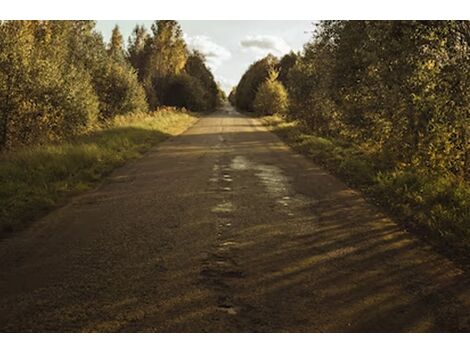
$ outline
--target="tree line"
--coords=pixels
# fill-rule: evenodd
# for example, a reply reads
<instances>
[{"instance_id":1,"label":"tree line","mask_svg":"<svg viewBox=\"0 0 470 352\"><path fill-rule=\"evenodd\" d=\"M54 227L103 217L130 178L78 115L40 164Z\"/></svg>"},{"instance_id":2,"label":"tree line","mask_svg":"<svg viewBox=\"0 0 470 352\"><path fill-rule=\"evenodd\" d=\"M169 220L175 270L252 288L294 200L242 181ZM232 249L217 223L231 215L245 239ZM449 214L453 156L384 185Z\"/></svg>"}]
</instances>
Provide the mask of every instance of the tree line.
<instances>
[{"instance_id":1,"label":"tree line","mask_svg":"<svg viewBox=\"0 0 470 352\"><path fill-rule=\"evenodd\" d=\"M346 140L361 146L383 160L384 167L397 168L415 168L431 173L450 174L468 180L470 176L470 27L469 21L321 21L316 27L312 38L300 53L290 53L279 60L271 54L251 65L231 93L228 100L239 109L264 114L280 113L300 122L319 135Z\"/></svg>"},{"instance_id":2,"label":"tree line","mask_svg":"<svg viewBox=\"0 0 470 352\"><path fill-rule=\"evenodd\" d=\"M202 54L187 48L181 28L175 20L154 21L150 33L142 26L136 26L125 48L124 39L117 26L113 29L110 42L106 44L101 34L95 30L95 21L0 21L0 150L10 149L14 147L64 139L85 131L98 124L104 124L115 116L134 112L154 110L162 106L173 106L194 111L207 111L215 109L219 105L223 95L206 64Z\"/></svg>"}]
</instances>

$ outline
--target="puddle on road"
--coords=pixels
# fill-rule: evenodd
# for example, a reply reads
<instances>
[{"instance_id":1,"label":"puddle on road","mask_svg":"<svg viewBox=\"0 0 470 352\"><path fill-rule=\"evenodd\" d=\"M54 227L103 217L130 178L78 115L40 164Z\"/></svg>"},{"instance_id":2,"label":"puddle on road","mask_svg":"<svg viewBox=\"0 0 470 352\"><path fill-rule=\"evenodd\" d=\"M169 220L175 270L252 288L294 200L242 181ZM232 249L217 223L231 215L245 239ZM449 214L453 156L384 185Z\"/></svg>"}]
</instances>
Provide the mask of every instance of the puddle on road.
<instances>
[{"instance_id":1,"label":"puddle on road","mask_svg":"<svg viewBox=\"0 0 470 352\"><path fill-rule=\"evenodd\" d=\"M236 156L232 161L230 167L234 170L240 171L253 170L269 194L276 199L276 203L280 205L287 210L290 209L288 212L289 217L294 215L291 210L293 208L299 208L307 206L311 203L310 199L302 195L293 195L288 177L284 175L283 171L278 166L256 163L243 156Z\"/></svg>"}]
</instances>

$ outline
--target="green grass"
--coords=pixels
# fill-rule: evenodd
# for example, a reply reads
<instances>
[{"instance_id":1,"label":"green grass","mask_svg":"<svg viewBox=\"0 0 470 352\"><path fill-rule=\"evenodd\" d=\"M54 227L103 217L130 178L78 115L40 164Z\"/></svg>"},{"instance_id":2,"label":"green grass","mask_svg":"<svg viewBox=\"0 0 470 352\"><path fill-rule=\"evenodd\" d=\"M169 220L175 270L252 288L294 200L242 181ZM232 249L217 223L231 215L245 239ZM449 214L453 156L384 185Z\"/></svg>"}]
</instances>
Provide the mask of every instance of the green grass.
<instances>
[{"instance_id":1,"label":"green grass","mask_svg":"<svg viewBox=\"0 0 470 352\"><path fill-rule=\"evenodd\" d=\"M450 175L434 175L426 171L409 168L401 169L387 163L376 154L370 153L356 145L339 140L317 136L296 121L288 121L277 116L263 117L265 124L296 150L308 156L318 164L338 176L350 186L360 189L366 195L407 225L423 235L442 250L467 261L470 248L470 185L454 176Z\"/></svg>"},{"instance_id":2,"label":"green grass","mask_svg":"<svg viewBox=\"0 0 470 352\"><path fill-rule=\"evenodd\" d=\"M182 132L195 121L195 117L175 110L167 109L148 114L142 113L117 117L106 127L97 128L66 143L31 147L0 155L0 232L20 229L41 214L64 201L67 197L91 188L118 166L123 165L127 160L138 157L152 146L171 136Z\"/></svg>"}]
</instances>

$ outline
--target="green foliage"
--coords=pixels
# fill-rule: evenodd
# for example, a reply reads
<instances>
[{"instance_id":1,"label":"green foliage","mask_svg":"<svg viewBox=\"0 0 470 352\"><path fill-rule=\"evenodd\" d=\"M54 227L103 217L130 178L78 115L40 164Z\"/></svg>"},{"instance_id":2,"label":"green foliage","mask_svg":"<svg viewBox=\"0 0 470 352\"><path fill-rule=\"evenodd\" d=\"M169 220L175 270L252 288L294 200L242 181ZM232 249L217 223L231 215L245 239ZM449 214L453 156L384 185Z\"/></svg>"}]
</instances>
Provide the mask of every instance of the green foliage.
<instances>
[{"instance_id":1,"label":"green foliage","mask_svg":"<svg viewBox=\"0 0 470 352\"><path fill-rule=\"evenodd\" d=\"M282 93L285 89L289 90L289 74L291 70L295 65L298 59L298 54L291 52L282 57L280 60L270 54L264 58L252 64L244 74L236 88L232 90L229 96L229 100L231 104L241 111L254 112L259 113L261 106L255 107L255 98L260 89L261 85L264 85L265 81L270 79L270 75L275 71L278 75L277 80L281 85L276 84L271 84L272 88L263 87L262 92L267 105L270 104L266 102L269 100L268 95L279 94L283 97L286 94ZM283 100L278 108L274 109L275 113L280 113L284 112L288 104ZM269 93L268 90L280 92L278 93ZM265 111L273 110L269 108Z\"/></svg>"},{"instance_id":2,"label":"green foliage","mask_svg":"<svg viewBox=\"0 0 470 352\"><path fill-rule=\"evenodd\" d=\"M199 52L188 52L181 28L177 21L164 21L156 21L152 26L152 33L148 34L144 28L137 26L134 30L129 42L128 57L130 62L137 71L139 79L144 85L147 99L152 109L161 106L171 106L184 107L194 111L206 111L213 110L219 106L221 98L220 91L211 72L206 66L204 57Z\"/></svg>"},{"instance_id":3,"label":"green foliage","mask_svg":"<svg viewBox=\"0 0 470 352\"><path fill-rule=\"evenodd\" d=\"M80 65L89 71L92 84L98 97L100 110L99 116L100 120L107 120L118 114L124 114L135 111L143 111L147 110L147 105L143 89L138 81L137 75L125 58L123 51L123 40L118 28L114 27L108 51L100 35L95 32L93 26L83 25L79 27L80 33L71 40L72 47L73 61L76 65ZM71 22L74 27L81 24L78 22Z\"/></svg>"},{"instance_id":4,"label":"green foliage","mask_svg":"<svg viewBox=\"0 0 470 352\"><path fill-rule=\"evenodd\" d=\"M108 118L112 115L147 109L142 89L135 74L123 56L119 41L119 33L116 28L113 32L113 42L108 53L101 37L94 30L94 21L3 21L0 25L0 148L4 149L62 139L82 132L93 126L100 119Z\"/></svg>"},{"instance_id":5,"label":"green foliage","mask_svg":"<svg viewBox=\"0 0 470 352\"><path fill-rule=\"evenodd\" d=\"M82 131L95 121L98 114L98 100L92 87L89 74L81 67L76 66L68 60L68 51L65 47L67 34L62 26L54 22L44 21L5 21L0 24L0 148L11 148L18 145L24 145L62 138Z\"/></svg>"},{"instance_id":6,"label":"green foliage","mask_svg":"<svg viewBox=\"0 0 470 352\"><path fill-rule=\"evenodd\" d=\"M259 86L253 104L255 111L258 115L264 115L283 114L286 112L288 104L288 96L286 90L282 84L282 83L277 80L278 74L275 70L270 72L268 79Z\"/></svg>"},{"instance_id":7,"label":"green foliage","mask_svg":"<svg viewBox=\"0 0 470 352\"><path fill-rule=\"evenodd\" d=\"M108 51L109 55L115 59L117 61L123 61L124 59L124 40L122 35L119 30L119 28L117 25L113 28L112 32L110 42L108 46Z\"/></svg>"},{"instance_id":8,"label":"green foliage","mask_svg":"<svg viewBox=\"0 0 470 352\"><path fill-rule=\"evenodd\" d=\"M124 63L120 63L117 61L111 61L102 66L99 71L96 71L93 81L96 91L99 92L101 119L106 120L117 115L126 114L131 112L146 111L147 107L145 92L143 88L140 84L134 71Z\"/></svg>"},{"instance_id":9,"label":"green foliage","mask_svg":"<svg viewBox=\"0 0 470 352\"><path fill-rule=\"evenodd\" d=\"M155 21L151 28L152 34L148 36L143 28L137 27L134 31L134 41L130 47L130 53L131 63L135 64L135 69L139 71L139 76L144 86L151 110L165 104L164 100L169 83L176 76L183 72L188 57L188 53L181 28L177 22L172 20L161 20Z\"/></svg>"},{"instance_id":10,"label":"green foliage","mask_svg":"<svg viewBox=\"0 0 470 352\"><path fill-rule=\"evenodd\" d=\"M290 71L295 65L298 59L298 55L295 53L291 51L291 52L283 56L279 62L278 66L277 64L277 69L279 73L278 80L284 85L282 86L288 87L289 81L289 75Z\"/></svg>"},{"instance_id":11,"label":"green foliage","mask_svg":"<svg viewBox=\"0 0 470 352\"><path fill-rule=\"evenodd\" d=\"M0 222L0 232L24 226L26 221L31 220L43 211L57 204L67 196L90 188L112 170L130 158L136 157L155 144L170 136L181 132L194 122L194 117L171 109L164 109L151 114L137 113L117 117L104 129L99 128L77 137L70 142L25 148L15 151L4 153L0 156Z\"/></svg>"},{"instance_id":12,"label":"green foliage","mask_svg":"<svg viewBox=\"0 0 470 352\"><path fill-rule=\"evenodd\" d=\"M145 45L148 39L149 35L146 30L144 26L137 25L134 29L128 41L128 45L127 56L129 62L133 66L137 73L140 81L143 81L146 73L145 67L146 65L146 60Z\"/></svg>"},{"instance_id":13,"label":"green foliage","mask_svg":"<svg viewBox=\"0 0 470 352\"><path fill-rule=\"evenodd\" d=\"M201 81L194 77L184 73L175 77L169 82L163 98L167 105L183 108L193 111L204 111L209 109L208 102L205 98L205 94L206 92Z\"/></svg>"},{"instance_id":14,"label":"green foliage","mask_svg":"<svg viewBox=\"0 0 470 352\"><path fill-rule=\"evenodd\" d=\"M359 144L367 144L379 153L386 154L390 160L398 166L422 168L434 173L452 173L468 180L470 173L469 111L470 88L469 25L465 21L322 21L318 27L314 39L307 45L288 75L288 88L290 99L290 115L305 122L314 130L323 135L341 137Z\"/></svg>"},{"instance_id":15,"label":"green foliage","mask_svg":"<svg viewBox=\"0 0 470 352\"><path fill-rule=\"evenodd\" d=\"M110 42L107 46L101 35L95 31L95 21L4 21L0 23L0 149L10 149L22 145L29 145L69 138L91 128L97 123L108 123L117 115L147 110L149 105L153 109L165 105L183 107L197 111L208 111L216 109L224 98L201 54L188 52L181 28L177 21L155 21L150 35L142 27L137 26L129 40L128 52L124 48L124 40L117 26L113 29Z\"/></svg>"},{"instance_id":16,"label":"green foliage","mask_svg":"<svg viewBox=\"0 0 470 352\"><path fill-rule=\"evenodd\" d=\"M196 51L195 51L189 55L189 56L185 66L185 73L199 81L198 84L202 87L203 91L202 99L199 103L201 110L197 110L195 111L213 110L220 106L224 96L222 91L215 82L212 72L206 67L203 55Z\"/></svg>"},{"instance_id":17,"label":"green foliage","mask_svg":"<svg viewBox=\"0 0 470 352\"><path fill-rule=\"evenodd\" d=\"M270 54L268 56L252 64L244 74L237 86L235 100L235 106L242 111L254 112L254 106L253 106L256 94L260 86L268 77L270 72L275 68L278 63L278 59Z\"/></svg>"}]
</instances>

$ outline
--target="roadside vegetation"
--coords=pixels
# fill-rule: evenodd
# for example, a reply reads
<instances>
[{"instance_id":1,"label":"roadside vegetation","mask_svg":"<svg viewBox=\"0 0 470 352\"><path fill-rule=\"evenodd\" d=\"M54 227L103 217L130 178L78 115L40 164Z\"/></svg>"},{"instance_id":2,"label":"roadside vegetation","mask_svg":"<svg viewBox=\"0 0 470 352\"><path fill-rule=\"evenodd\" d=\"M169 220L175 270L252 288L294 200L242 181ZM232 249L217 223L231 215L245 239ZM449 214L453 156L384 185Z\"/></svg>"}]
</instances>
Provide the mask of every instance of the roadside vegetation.
<instances>
[{"instance_id":1,"label":"roadside vegetation","mask_svg":"<svg viewBox=\"0 0 470 352\"><path fill-rule=\"evenodd\" d=\"M114 169L129 160L138 157L152 146L171 136L182 132L195 122L196 117L169 107L152 113L140 112L116 117L108 125L96 128L82 135L73 138L66 142L23 148L0 155L0 232L18 229L22 227L38 215L62 202L68 196L77 194L94 186Z\"/></svg>"},{"instance_id":2,"label":"roadside vegetation","mask_svg":"<svg viewBox=\"0 0 470 352\"><path fill-rule=\"evenodd\" d=\"M188 50L178 21L154 21L150 32L140 26L136 27L125 48L124 39L117 26L113 29L110 41L106 43L96 30L94 21L0 21L0 231L17 228L44 210L59 203L65 196L88 188L126 160L135 157L165 137L182 131L194 122L194 117L185 111L210 112L220 105L224 96L200 53Z\"/></svg>"},{"instance_id":3,"label":"roadside vegetation","mask_svg":"<svg viewBox=\"0 0 470 352\"><path fill-rule=\"evenodd\" d=\"M279 72L278 80L285 87L288 97L288 111L281 117L270 117L265 120L293 146L341 177L348 183L361 189L408 224L419 229L440 244L442 248L468 256L470 245L470 26L466 21L322 21L317 26L312 40L305 45L302 52L288 54L280 60L270 55L250 66L228 99L241 111L257 112L254 102L262 84L270 80L270 69Z\"/></svg>"}]
</instances>

